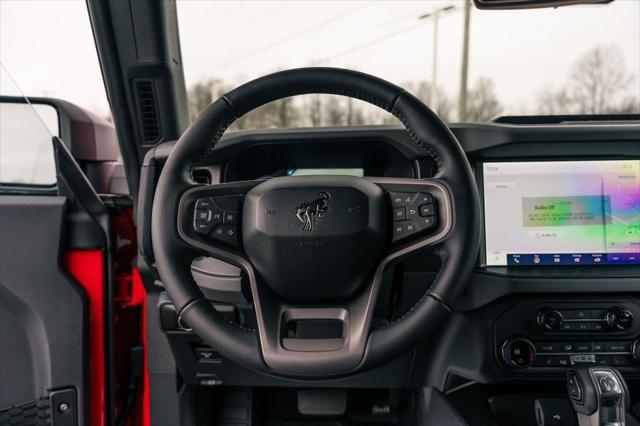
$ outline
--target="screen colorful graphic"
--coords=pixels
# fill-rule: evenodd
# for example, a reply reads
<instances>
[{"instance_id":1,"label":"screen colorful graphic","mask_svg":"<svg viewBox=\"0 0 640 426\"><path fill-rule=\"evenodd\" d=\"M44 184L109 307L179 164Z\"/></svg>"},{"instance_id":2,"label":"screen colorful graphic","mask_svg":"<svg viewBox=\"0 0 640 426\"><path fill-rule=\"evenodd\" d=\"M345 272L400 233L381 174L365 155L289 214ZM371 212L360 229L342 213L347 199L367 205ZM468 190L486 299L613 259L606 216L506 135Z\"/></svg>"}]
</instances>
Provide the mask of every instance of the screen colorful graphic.
<instances>
[{"instance_id":1,"label":"screen colorful graphic","mask_svg":"<svg viewBox=\"0 0 640 426\"><path fill-rule=\"evenodd\" d=\"M605 264L640 264L640 160L614 160L606 161L534 162L483 163L486 248L486 265L560 265Z\"/></svg>"}]
</instances>

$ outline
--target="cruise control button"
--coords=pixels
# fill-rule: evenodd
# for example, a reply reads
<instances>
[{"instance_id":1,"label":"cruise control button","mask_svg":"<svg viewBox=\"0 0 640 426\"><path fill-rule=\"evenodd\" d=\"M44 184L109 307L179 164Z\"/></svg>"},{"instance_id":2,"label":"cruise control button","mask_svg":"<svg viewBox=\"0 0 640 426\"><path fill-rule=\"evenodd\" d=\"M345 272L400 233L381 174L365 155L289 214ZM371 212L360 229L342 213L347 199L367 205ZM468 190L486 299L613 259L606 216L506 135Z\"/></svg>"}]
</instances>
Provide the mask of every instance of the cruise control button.
<instances>
[{"instance_id":1,"label":"cruise control button","mask_svg":"<svg viewBox=\"0 0 640 426\"><path fill-rule=\"evenodd\" d=\"M425 216L432 216L436 213L434 213L434 208L433 204L424 204L419 206L419 215L424 217Z\"/></svg>"},{"instance_id":2,"label":"cruise control button","mask_svg":"<svg viewBox=\"0 0 640 426\"><path fill-rule=\"evenodd\" d=\"M196 201L195 209L210 209L214 207L212 198L208 197L205 198L201 198Z\"/></svg>"},{"instance_id":3,"label":"cruise control button","mask_svg":"<svg viewBox=\"0 0 640 426\"><path fill-rule=\"evenodd\" d=\"M418 217L418 208L415 206L411 206L406 208L406 217L409 219L413 219L417 217Z\"/></svg>"},{"instance_id":4,"label":"cruise control button","mask_svg":"<svg viewBox=\"0 0 640 426\"><path fill-rule=\"evenodd\" d=\"M393 217L394 221L397 221L406 219L407 215L407 209L404 207L400 207L398 208L394 208L393 211Z\"/></svg>"},{"instance_id":5,"label":"cruise control button","mask_svg":"<svg viewBox=\"0 0 640 426\"><path fill-rule=\"evenodd\" d=\"M209 229L211 228L212 224L208 222L194 222L193 226L195 231L199 233L205 234L208 233Z\"/></svg>"},{"instance_id":6,"label":"cruise control button","mask_svg":"<svg viewBox=\"0 0 640 426\"><path fill-rule=\"evenodd\" d=\"M195 212L195 220L199 222L209 222L211 221L212 211L209 209L196 209Z\"/></svg>"}]
</instances>

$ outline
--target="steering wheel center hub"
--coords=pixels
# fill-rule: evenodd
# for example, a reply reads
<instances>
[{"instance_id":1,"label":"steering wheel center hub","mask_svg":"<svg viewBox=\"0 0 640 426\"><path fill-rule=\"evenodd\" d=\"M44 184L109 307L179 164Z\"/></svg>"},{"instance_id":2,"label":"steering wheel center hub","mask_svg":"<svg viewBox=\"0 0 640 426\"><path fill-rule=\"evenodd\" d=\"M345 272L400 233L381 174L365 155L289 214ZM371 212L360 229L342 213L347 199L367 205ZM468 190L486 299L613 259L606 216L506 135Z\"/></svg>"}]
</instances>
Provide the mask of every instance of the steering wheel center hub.
<instances>
[{"instance_id":1,"label":"steering wheel center hub","mask_svg":"<svg viewBox=\"0 0 640 426\"><path fill-rule=\"evenodd\" d=\"M276 294L290 300L325 300L346 298L354 294L366 280L387 249L388 239L388 207L384 192L376 185L362 178L346 176L302 176L275 178L256 186L245 197L242 225L244 246L248 256L262 278Z\"/></svg>"}]
</instances>

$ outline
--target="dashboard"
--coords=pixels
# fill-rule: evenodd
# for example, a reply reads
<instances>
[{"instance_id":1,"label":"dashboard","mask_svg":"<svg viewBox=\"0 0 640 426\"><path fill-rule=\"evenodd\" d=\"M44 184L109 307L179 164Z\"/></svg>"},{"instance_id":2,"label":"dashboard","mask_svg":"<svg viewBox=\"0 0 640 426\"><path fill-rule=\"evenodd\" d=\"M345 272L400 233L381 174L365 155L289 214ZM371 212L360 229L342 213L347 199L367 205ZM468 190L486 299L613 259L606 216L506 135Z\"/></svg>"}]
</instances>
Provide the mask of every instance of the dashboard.
<instances>
[{"instance_id":1,"label":"dashboard","mask_svg":"<svg viewBox=\"0 0 640 426\"><path fill-rule=\"evenodd\" d=\"M562 381L566 367L582 362L616 365L628 376L640 378L633 351L640 332L640 123L571 123L555 124L454 124L449 127L459 140L475 172L485 211L483 241L475 270L448 323L443 325L435 346L429 342L384 367L352 377L311 382L307 386L356 387L361 386L408 387L430 384L446 390L470 381L485 384L510 383L521 380ZM195 172L193 178L203 183L229 182L292 175L342 174L356 176L430 178L438 172L435 160L419 151L405 130L398 126L366 126L356 127L253 131L228 134ZM197 337L178 325L170 303L159 286L157 327L167 334L173 356L162 361L174 363L187 383L197 383L201 375L214 375L230 385L296 386L296 382L252 373L219 356L213 348L204 347ZM377 314L392 320L401 315L420 298L440 267L438 256L422 251L388 271ZM252 328L252 309L242 272L227 265L211 272L200 266L191 270L197 282L228 318ZM141 269L154 277L149 218L155 181L174 143L165 143L150 150L144 160L138 215Z\"/></svg>"}]
</instances>

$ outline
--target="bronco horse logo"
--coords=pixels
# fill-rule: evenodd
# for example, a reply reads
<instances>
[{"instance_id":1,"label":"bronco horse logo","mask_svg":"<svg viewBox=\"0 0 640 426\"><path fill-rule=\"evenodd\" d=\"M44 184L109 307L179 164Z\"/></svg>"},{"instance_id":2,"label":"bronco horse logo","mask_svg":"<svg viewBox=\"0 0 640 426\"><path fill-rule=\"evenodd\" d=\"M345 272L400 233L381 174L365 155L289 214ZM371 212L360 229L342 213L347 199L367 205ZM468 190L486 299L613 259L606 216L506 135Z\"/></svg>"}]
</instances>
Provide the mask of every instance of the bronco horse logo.
<instances>
[{"instance_id":1,"label":"bronco horse logo","mask_svg":"<svg viewBox=\"0 0 640 426\"><path fill-rule=\"evenodd\" d=\"M326 192L319 192L320 198L317 199L311 202L305 202L299 205L296 209L296 217L304 224L302 229L305 231L311 231L313 227L313 218L314 214L318 219L322 219L324 214L328 209L328 205L327 201L330 197L330 194Z\"/></svg>"}]
</instances>

